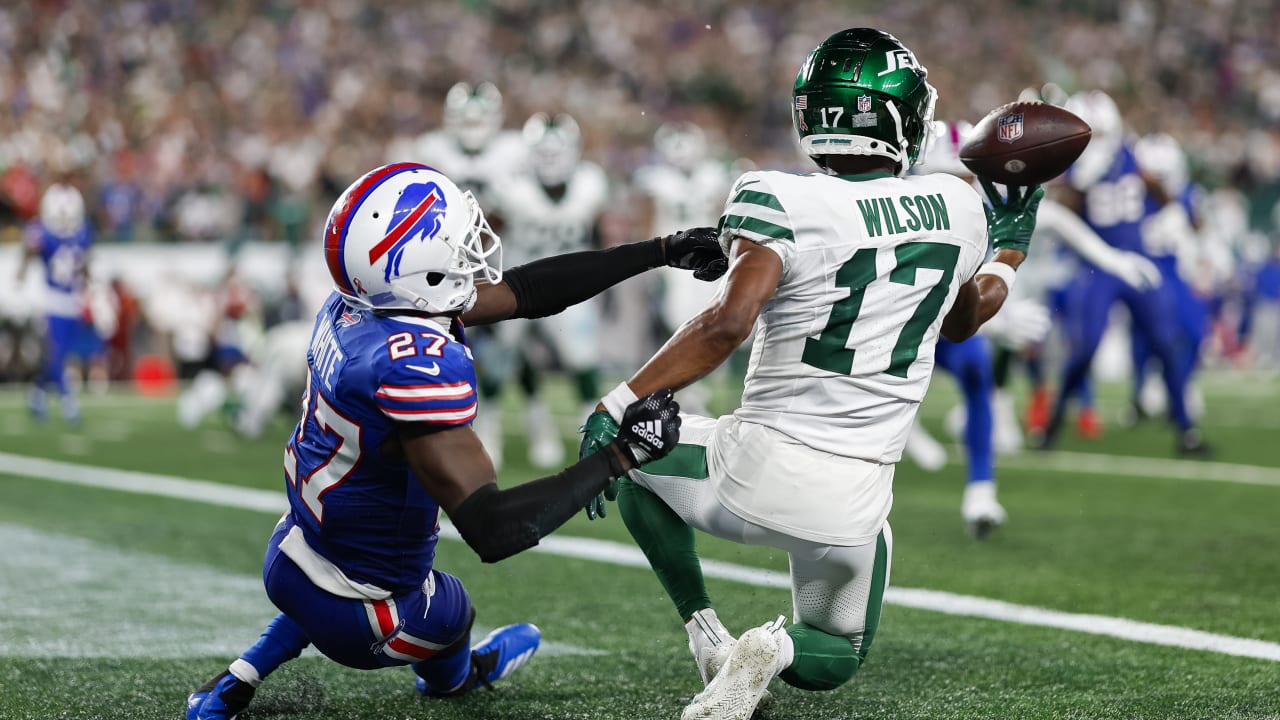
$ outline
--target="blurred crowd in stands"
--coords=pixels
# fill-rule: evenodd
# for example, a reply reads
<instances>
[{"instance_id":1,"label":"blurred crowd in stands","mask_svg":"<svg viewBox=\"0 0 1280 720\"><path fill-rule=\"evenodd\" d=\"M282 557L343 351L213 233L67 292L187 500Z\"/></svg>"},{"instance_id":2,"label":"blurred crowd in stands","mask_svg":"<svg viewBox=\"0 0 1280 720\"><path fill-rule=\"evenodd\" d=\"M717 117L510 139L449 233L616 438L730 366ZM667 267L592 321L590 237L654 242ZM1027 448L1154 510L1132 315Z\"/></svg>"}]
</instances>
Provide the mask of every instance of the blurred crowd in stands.
<instances>
[{"instance_id":1,"label":"blurred crowd in stands","mask_svg":"<svg viewBox=\"0 0 1280 720\"><path fill-rule=\"evenodd\" d=\"M611 176L614 243L647 230L627 225L627 201L634 170L652 159L655 128L672 120L695 122L726 161L743 157L761 168L810 168L798 151L788 109L789 90L804 54L832 31L862 24L890 30L915 51L939 92L938 119L974 121L1029 88L1103 89L1116 98L1133 133L1170 132L1188 152L1194 179L1234 204L1249 273L1244 292L1280 308L1280 42L1280 5L1273 0L979 0L952 4L907 0L890 3L836 0L651 0L644 2L565 0L222 0L34 0L0 5L0 250L18 246L47 186L62 181L82 190L98 244L195 243L232 248L261 241L296 248L313 246L329 205L350 180L390 159L398 144L439 127L445 93L456 81L493 81L502 92L506 127L519 127L534 111L570 112L582 128L586 155ZM0 332L25 339L27 352L3 352L6 357L39 356L38 342L27 333ZM18 364L0 361L0 379L19 377Z\"/></svg>"},{"instance_id":2,"label":"blurred crowd in stands","mask_svg":"<svg viewBox=\"0 0 1280 720\"><path fill-rule=\"evenodd\" d=\"M938 118L974 120L1028 87L1053 82L1069 90L1100 87L1116 97L1135 132L1170 131L1187 146L1201 183L1234 185L1249 195L1252 226L1264 232L1274 228L1280 177L1280 8L1273 0L982 0L967 3L810 1L654 0L649 2L496 0L363 2L359 0L142 0L102 3L91 0L36 0L0 6L0 225L11 227L33 216L42 186L63 176L81 187L93 211L100 241L218 241L264 239L298 243L348 180L384 160L389 142L437 126L444 92L455 80L495 81L504 94L509 126L538 110L566 110L579 119L590 156L617 177L625 177L648 155L654 127L669 118L697 121L729 152L768 167L799 166L785 98L806 50L832 30L864 24L890 29L915 50L940 92Z\"/></svg>"}]
</instances>

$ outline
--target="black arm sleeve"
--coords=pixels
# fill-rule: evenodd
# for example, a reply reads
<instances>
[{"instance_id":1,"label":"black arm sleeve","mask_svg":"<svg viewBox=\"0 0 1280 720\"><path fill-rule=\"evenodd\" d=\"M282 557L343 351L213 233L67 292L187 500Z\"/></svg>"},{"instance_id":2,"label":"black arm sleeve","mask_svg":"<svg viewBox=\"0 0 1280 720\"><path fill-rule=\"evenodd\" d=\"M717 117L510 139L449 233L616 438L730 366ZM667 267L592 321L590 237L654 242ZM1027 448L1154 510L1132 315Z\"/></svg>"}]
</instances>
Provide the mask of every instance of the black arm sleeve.
<instances>
[{"instance_id":1,"label":"black arm sleeve","mask_svg":"<svg viewBox=\"0 0 1280 720\"><path fill-rule=\"evenodd\" d=\"M624 471L610 448L605 448L557 474L504 490L499 490L496 484L488 484L469 495L449 516L466 543L487 563L497 562L538 544L539 540L561 526L607 486L611 478L621 476Z\"/></svg>"},{"instance_id":2,"label":"black arm sleeve","mask_svg":"<svg viewBox=\"0 0 1280 720\"><path fill-rule=\"evenodd\" d=\"M656 239L626 244L607 249L564 254L535 261L504 271L503 280L510 288L516 300L514 318L537 318L556 314L568 307L582 302L627 279L644 271L664 265L661 239Z\"/></svg>"}]
</instances>

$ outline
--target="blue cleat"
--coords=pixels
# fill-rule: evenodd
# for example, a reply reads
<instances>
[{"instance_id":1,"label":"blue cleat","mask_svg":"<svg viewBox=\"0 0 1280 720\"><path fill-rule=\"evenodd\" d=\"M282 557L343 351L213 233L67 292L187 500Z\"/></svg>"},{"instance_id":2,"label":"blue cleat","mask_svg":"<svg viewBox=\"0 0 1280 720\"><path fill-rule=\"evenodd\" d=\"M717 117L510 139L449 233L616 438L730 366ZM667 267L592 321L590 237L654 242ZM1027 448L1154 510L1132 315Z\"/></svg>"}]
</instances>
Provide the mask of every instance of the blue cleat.
<instances>
[{"instance_id":1,"label":"blue cleat","mask_svg":"<svg viewBox=\"0 0 1280 720\"><path fill-rule=\"evenodd\" d=\"M496 628L471 648L471 670L467 681L455 690L444 692L433 690L422 677L416 677L416 683L419 693L431 697L449 697L461 695L482 686L491 689L492 683L510 675L530 660L538 648L541 640L541 632L534 624L522 623Z\"/></svg>"},{"instance_id":2,"label":"blue cleat","mask_svg":"<svg viewBox=\"0 0 1280 720\"><path fill-rule=\"evenodd\" d=\"M188 696L185 720L234 720L249 704L256 690L253 686L237 678L225 669Z\"/></svg>"}]
</instances>

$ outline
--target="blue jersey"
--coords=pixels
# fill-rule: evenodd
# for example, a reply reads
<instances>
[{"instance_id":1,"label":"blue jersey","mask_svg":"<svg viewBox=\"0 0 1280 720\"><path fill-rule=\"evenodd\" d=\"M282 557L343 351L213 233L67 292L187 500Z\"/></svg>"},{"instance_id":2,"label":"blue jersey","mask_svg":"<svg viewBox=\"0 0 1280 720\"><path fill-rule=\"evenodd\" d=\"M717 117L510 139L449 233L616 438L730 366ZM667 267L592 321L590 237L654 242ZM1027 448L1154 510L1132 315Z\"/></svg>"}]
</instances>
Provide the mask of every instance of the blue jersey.
<instances>
[{"instance_id":1,"label":"blue jersey","mask_svg":"<svg viewBox=\"0 0 1280 720\"><path fill-rule=\"evenodd\" d=\"M397 433L406 425L416 432L469 425L477 414L476 378L471 354L459 327L451 335L426 318L380 315L350 306L335 292L318 313L308 354L308 380L302 417L285 450L285 469L292 519L302 529L308 545L343 571L349 579L397 592L420 586L433 564L440 507L416 479L400 451Z\"/></svg>"},{"instance_id":2,"label":"blue jersey","mask_svg":"<svg viewBox=\"0 0 1280 720\"><path fill-rule=\"evenodd\" d=\"M88 224L83 224L79 230L67 237L56 235L42 225L37 225L29 243L30 248L40 257L43 266L47 288L46 295L46 307L48 315L60 317L78 317L82 312L82 294L84 290L87 256L92 240Z\"/></svg>"},{"instance_id":3,"label":"blue jersey","mask_svg":"<svg viewBox=\"0 0 1280 720\"><path fill-rule=\"evenodd\" d=\"M1178 273L1178 255L1185 250L1184 244L1185 236L1180 232L1170 233L1167 227L1158 226L1154 230L1148 226L1143 245L1144 252L1158 267L1166 279L1180 280ZM1181 206L1189 222L1194 222L1198 191L1194 184L1187 183L1181 191L1170 199L1171 204ZM1145 205L1147 217L1155 215L1163 209L1157 199L1148 194ZM1164 233L1164 236L1156 236L1152 233Z\"/></svg>"},{"instance_id":4,"label":"blue jersey","mask_svg":"<svg viewBox=\"0 0 1280 720\"><path fill-rule=\"evenodd\" d=\"M1078 176L1078 166L1073 166L1069 172L1072 183L1085 194L1083 218L1098 235L1111 246L1127 251L1142 252L1141 222L1148 216L1147 191L1131 146L1126 142L1120 146L1106 172L1097 179L1082 185Z\"/></svg>"}]
</instances>

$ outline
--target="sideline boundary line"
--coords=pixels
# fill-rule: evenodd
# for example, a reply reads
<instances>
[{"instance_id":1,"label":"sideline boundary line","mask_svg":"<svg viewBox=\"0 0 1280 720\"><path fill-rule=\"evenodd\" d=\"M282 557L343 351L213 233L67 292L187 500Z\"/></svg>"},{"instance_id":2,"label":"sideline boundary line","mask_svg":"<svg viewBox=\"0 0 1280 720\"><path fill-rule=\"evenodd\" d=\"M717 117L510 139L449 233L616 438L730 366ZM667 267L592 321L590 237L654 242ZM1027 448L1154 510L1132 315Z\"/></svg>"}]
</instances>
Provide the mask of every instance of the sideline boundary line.
<instances>
[{"instance_id":1,"label":"sideline boundary line","mask_svg":"<svg viewBox=\"0 0 1280 720\"><path fill-rule=\"evenodd\" d=\"M1027 450L1015 455L996 455L996 467L1020 470L1132 477L1166 480L1219 482L1264 486L1280 487L1280 468L1202 460L1186 460L1167 458L1111 455L1071 451L1052 451L1042 452ZM956 465L963 464L963 446L947 445L948 463Z\"/></svg>"},{"instance_id":2,"label":"sideline boundary line","mask_svg":"<svg viewBox=\"0 0 1280 720\"><path fill-rule=\"evenodd\" d=\"M1081 632L1144 643L1280 662L1280 643L1223 635L1177 626L1162 625L1109 616L1073 613L985 598L926 589L889 586L883 599L890 604L949 614ZM165 497L278 514L287 509L287 500L278 492L141 472L110 469L0 452L0 475L51 481ZM648 569L648 563L638 548L616 542L579 537L553 535L544 539L532 552ZM790 579L786 573L743 566L720 561L702 560L705 576L759 587L790 588ZM441 537L456 540L460 538L453 526L442 522Z\"/></svg>"}]
</instances>

